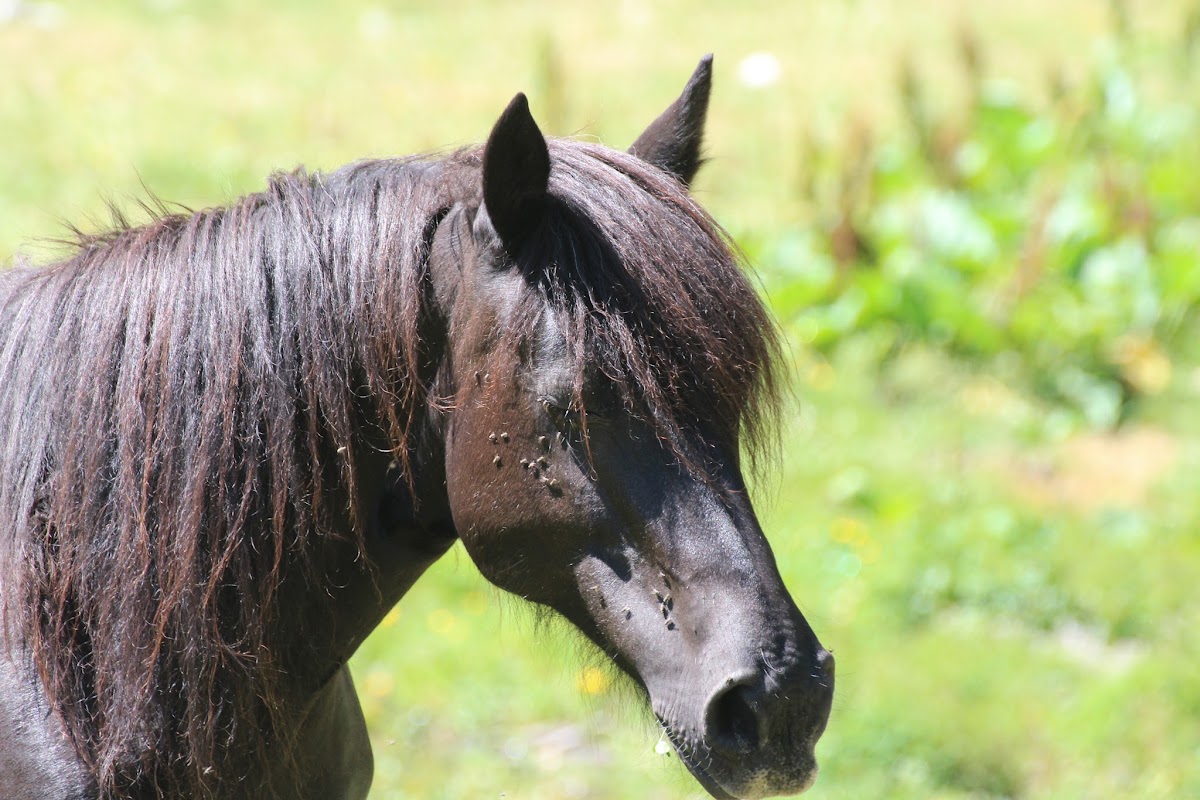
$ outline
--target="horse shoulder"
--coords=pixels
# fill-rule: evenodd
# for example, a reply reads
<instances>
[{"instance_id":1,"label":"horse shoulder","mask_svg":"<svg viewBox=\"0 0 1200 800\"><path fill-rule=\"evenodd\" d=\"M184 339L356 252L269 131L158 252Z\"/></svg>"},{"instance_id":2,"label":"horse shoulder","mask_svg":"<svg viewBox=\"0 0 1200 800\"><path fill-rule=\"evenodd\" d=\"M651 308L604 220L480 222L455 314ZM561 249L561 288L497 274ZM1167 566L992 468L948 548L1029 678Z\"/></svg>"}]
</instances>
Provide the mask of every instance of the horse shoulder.
<instances>
[{"instance_id":1,"label":"horse shoulder","mask_svg":"<svg viewBox=\"0 0 1200 800\"><path fill-rule=\"evenodd\" d=\"M295 764L304 774L298 775L276 776L271 782L277 786L298 787L305 798L325 800L360 800L366 798L372 781L374 765L370 742L365 721L348 667L342 666L308 704L299 725L292 757L276 764L281 768L286 763Z\"/></svg>"}]
</instances>

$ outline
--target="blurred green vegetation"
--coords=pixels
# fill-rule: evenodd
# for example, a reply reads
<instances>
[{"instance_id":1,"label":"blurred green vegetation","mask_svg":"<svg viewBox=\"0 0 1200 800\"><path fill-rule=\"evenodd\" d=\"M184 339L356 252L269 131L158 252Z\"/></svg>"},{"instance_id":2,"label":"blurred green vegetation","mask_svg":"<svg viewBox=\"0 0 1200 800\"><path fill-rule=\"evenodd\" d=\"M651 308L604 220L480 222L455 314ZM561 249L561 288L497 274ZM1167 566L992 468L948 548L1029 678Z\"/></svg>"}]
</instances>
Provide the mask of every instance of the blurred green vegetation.
<instances>
[{"instance_id":1,"label":"blurred green vegetation","mask_svg":"<svg viewBox=\"0 0 1200 800\"><path fill-rule=\"evenodd\" d=\"M771 264L776 310L795 325L799 338L824 354L858 334L870 334L883 359L921 341L1024 379L1030 388L1081 415L1092 427L1114 427L1138 397L1162 390L1170 380L1171 356L1195 340L1195 311L1200 300L1200 270L1195 269L1200 240L1200 190L1191 168L1200 161L1200 109L1192 95L1200 29L1194 10L1171 48L1141 51L1131 31L1120 29L1096 48L1086 73L1074 84L1051 72L1048 102L1034 102L1028 89L987 75L985 45L971 28L959 31L962 108L932 110L918 63L904 63L897 89L907 129L878 139L864 122L851 121L831 140L813 132L805 141L806 166L802 190L808 212L785 230L761 231L763 242L750 248L757 261Z\"/></svg>"},{"instance_id":2,"label":"blurred green vegetation","mask_svg":"<svg viewBox=\"0 0 1200 800\"><path fill-rule=\"evenodd\" d=\"M481 3L83 0L0 5L0 259L23 247L43 261L61 251L38 240L145 191L195 206L218 203L259 187L273 168L331 168L358 157L412 152L480 140L514 91L525 90L546 130L625 146L676 94L701 53L717 53L707 165L694 190L746 249L790 341L799 400L778 473L755 493L787 583L819 635L838 654L839 688L813 798L1183 798L1200 796L1200 602L1193 587L1200 570L1200 414L1200 357L1196 343L1200 231L1200 108L1195 99L1200 8L1193 0L1009 0L1005 2L826 0L786 7L774 2ZM353 661L376 748L376 798L588 798L701 797L673 758L655 755L656 730L631 693L570 634L491 589L457 548L406 597Z\"/></svg>"}]
</instances>

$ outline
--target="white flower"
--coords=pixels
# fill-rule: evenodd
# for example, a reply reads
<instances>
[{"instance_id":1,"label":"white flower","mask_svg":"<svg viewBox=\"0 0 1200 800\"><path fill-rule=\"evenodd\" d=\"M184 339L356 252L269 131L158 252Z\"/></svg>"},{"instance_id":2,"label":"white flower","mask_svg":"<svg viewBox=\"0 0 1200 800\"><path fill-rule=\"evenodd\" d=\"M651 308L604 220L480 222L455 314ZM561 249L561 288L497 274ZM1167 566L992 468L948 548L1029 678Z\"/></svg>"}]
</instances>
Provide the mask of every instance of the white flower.
<instances>
[{"instance_id":1,"label":"white flower","mask_svg":"<svg viewBox=\"0 0 1200 800\"><path fill-rule=\"evenodd\" d=\"M762 88L776 83L782 75L782 67L778 59L774 54L762 50L748 55L738 65L738 77L741 83L750 88Z\"/></svg>"}]
</instances>

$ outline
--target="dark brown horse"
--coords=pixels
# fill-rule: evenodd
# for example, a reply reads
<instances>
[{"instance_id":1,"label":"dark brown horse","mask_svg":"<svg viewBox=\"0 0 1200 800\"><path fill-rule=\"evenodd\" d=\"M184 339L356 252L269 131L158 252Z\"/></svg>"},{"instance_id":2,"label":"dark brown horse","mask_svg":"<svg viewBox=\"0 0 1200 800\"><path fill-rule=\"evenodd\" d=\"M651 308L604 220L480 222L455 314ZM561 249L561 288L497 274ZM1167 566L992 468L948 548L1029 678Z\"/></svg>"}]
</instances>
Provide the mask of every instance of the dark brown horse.
<instances>
[{"instance_id":1,"label":"dark brown horse","mask_svg":"<svg viewBox=\"0 0 1200 800\"><path fill-rule=\"evenodd\" d=\"M830 713L834 664L786 592L748 499L739 462L768 429L776 399L776 334L724 236L686 191L698 165L711 74L705 58L679 99L624 154L584 142L544 140L520 95L499 118L486 145L445 156L364 162L327 175L277 175L267 190L220 209L174 215L81 240L77 253L61 263L0 273L0 573L5 645L0 651L0 796L7 798L160 797L363 797L372 778L369 743L346 663L360 643L429 566L457 540L495 585L564 615L643 688L666 734L695 777L716 797L758 797L801 791L816 777L813 749Z\"/></svg>"}]
</instances>

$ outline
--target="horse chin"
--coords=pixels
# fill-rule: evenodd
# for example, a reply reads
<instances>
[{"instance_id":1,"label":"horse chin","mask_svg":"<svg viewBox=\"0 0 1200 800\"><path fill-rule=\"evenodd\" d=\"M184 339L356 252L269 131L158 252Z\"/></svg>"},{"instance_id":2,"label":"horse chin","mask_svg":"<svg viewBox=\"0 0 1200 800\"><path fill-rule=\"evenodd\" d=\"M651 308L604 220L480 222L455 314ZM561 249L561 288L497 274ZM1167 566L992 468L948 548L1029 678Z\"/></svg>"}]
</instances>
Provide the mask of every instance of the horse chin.
<instances>
[{"instance_id":1,"label":"horse chin","mask_svg":"<svg viewBox=\"0 0 1200 800\"><path fill-rule=\"evenodd\" d=\"M663 727L679 758L699 784L716 800L760 800L764 798L793 796L803 793L814 785L819 769L812 748L808 748L800 757L787 764L774 768L761 767L748 769L744 762L731 761L711 751L702 744L689 744L664 723Z\"/></svg>"},{"instance_id":2,"label":"horse chin","mask_svg":"<svg viewBox=\"0 0 1200 800\"><path fill-rule=\"evenodd\" d=\"M818 770L815 760L803 777L780 781L778 777L765 770L755 772L739 779L729 778L725 782L714 777L712 765L707 771L687 760L683 761L693 776L710 795L718 800L759 800L763 798L795 796L806 791L815 783Z\"/></svg>"}]
</instances>

